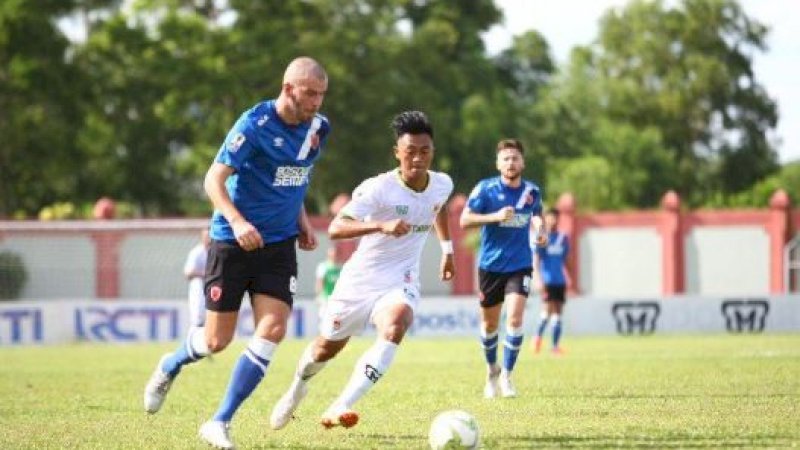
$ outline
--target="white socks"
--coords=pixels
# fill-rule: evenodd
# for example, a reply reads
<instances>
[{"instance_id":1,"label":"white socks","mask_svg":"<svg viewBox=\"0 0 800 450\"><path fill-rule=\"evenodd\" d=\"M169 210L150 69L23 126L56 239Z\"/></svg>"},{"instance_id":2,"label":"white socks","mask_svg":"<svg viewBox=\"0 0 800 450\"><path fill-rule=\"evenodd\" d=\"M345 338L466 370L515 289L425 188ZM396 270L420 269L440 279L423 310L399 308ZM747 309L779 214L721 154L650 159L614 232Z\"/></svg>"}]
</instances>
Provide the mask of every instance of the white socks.
<instances>
[{"instance_id":1,"label":"white socks","mask_svg":"<svg viewBox=\"0 0 800 450\"><path fill-rule=\"evenodd\" d=\"M299 361L295 376L295 378L302 382L306 382L324 368L327 362L316 362L313 358L313 350L315 346L315 342L312 341L306 348Z\"/></svg>"},{"instance_id":2,"label":"white socks","mask_svg":"<svg viewBox=\"0 0 800 450\"><path fill-rule=\"evenodd\" d=\"M398 344L379 338L372 347L367 350L356 363L353 374L344 390L334 403L342 405L349 409L357 401L381 378L388 369L392 362L398 347Z\"/></svg>"}]
</instances>

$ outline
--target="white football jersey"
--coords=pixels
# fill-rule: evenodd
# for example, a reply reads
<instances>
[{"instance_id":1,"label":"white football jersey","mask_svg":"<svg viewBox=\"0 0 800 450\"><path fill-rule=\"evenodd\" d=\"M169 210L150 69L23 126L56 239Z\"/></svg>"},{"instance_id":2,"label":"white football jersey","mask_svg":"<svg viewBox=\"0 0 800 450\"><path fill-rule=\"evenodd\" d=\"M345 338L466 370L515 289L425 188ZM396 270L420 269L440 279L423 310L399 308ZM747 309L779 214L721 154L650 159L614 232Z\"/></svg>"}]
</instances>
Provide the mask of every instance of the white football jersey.
<instances>
[{"instance_id":1,"label":"white football jersey","mask_svg":"<svg viewBox=\"0 0 800 450\"><path fill-rule=\"evenodd\" d=\"M423 192L417 192L407 187L401 179L399 170L395 169L364 181L355 189L351 200L342 210L344 215L363 221L383 221L402 219L411 225L411 231L400 238L378 232L362 236L357 249L344 265L332 296L340 299L363 298L366 294L408 284L418 286L420 257L426 240L440 209L444 207L453 189L453 182L446 173L429 171L429 184Z\"/></svg>"}]
</instances>

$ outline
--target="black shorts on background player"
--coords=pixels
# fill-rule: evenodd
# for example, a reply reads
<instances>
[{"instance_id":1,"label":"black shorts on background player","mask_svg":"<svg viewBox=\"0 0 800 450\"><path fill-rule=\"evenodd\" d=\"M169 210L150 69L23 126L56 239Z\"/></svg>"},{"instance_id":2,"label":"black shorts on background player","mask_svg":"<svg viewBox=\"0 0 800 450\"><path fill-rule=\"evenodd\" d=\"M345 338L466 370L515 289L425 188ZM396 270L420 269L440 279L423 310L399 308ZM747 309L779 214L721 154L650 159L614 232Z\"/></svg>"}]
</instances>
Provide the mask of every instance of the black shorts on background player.
<instances>
[{"instance_id":1,"label":"black shorts on background player","mask_svg":"<svg viewBox=\"0 0 800 450\"><path fill-rule=\"evenodd\" d=\"M565 285L545 285L546 294L545 301L553 301L557 302L564 303L566 299L565 295L566 287Z\"/></svg>"},{"instance_id":2,"label":"black shorts on background player","mask_svg":"<svg viewBox=\"0 0 800 450\"><path fill-rule=\"evenodd\" d=\"M505 295L509 293L514 293L522 295L526 297L529 295L531 268L527 268L518 271L505 273L490 272L479 269L479 281L481 297L480 306L485 308L497 305L503 303Z\"/></svg>"}]
</instances>

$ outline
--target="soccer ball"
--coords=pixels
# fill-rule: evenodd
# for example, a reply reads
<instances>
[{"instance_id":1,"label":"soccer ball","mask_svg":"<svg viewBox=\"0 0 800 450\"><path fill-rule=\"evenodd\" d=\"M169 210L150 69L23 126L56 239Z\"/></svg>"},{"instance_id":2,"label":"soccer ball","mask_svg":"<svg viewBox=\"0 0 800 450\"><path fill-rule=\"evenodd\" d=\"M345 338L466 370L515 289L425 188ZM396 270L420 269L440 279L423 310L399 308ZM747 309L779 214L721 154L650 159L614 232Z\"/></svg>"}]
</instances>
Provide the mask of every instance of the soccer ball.
<instances>
[{"instance_id":1,"label":"soccer ball","mask_svg":"<svg viewBox=\"0 0 800 450\"><path fill-rule=\"evenodd\" d=\"M448 449L474 449L478 448L480 441L480 434L478 425L476 419L470 414L461 410L450 410L438 414L434 419L431 425L429 433L429 442L431 449L435 450Z\"/></svg>"}]
</instances>

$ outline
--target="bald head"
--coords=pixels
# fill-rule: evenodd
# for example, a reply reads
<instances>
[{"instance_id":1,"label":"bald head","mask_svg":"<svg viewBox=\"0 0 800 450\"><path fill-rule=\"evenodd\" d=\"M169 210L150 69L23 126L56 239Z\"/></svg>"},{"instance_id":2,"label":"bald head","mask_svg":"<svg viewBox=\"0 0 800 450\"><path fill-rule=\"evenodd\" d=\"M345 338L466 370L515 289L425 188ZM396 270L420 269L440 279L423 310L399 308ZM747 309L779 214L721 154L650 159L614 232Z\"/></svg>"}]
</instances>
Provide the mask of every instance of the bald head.
<instances>
[{"instance_id":1,"label":"bald head","mask_svg":"<svg viewBox=\"0 0 800 450\"><path fill-rule=\"evenodd\" d=\"M322 81L327 81L328 76L323 67L315 60L309 57L299 57L295 59L288 65L283 78L283 83L290 83L294 84L300 81L311 79Z\"/></svg>"}]
</instances>

